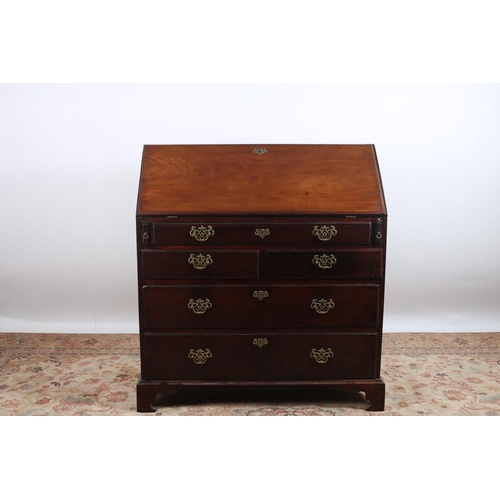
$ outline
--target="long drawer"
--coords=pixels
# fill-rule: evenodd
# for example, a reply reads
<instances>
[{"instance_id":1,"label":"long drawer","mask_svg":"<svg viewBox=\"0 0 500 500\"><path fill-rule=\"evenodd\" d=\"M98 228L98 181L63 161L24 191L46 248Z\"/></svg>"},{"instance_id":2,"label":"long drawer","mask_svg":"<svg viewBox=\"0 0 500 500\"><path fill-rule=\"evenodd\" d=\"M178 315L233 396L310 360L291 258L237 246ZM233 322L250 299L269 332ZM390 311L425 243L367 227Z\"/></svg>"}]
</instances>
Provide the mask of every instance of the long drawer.
<instances>
[{"instance_id":1,"label":"long drawer","mask_svg":"<svg viewBox=\"0 0 500 500\"><path fill-rule=\"evenodd\" d=\"M147 285L143 287L144 328L149 329L176 328L316 328L374 328L378 326L379 294L380 286L375 284L309 285L282 285L262 283L256 286L240 285L213 285L209 286L185 285Z\"/></svg>"},{"instance_id":2,"label":"long drawer","mask_svg":"<svg viewBox=\"0 0 500 500\"><path fill-rule=\"evenodd\" d=\"M189 246L212 245L275 245L286 246L326 244L335 245L370 245L372 226L371 221L357 221L347 222L335 220L310 223L285 223L281 224L265 222L237 223L239 224L213 222L209 221L190 223L166 223L156 222L152 223L153 245L170 245Z\"/></svg>"},{"instance_id":3,"label":"long drawer","mask_svg":"<svg viewBox=\"0 0 500 500\"><path fill-rule=\"evenodd\" d=\"M195 380L301 380L364 379L374 378L377 334L312 334L308 335L294 334L234 334L190 335L145 334L144 341L147 354L147 361L143 368L143 377L150 379Z\"/></svg>"}]
</instances>

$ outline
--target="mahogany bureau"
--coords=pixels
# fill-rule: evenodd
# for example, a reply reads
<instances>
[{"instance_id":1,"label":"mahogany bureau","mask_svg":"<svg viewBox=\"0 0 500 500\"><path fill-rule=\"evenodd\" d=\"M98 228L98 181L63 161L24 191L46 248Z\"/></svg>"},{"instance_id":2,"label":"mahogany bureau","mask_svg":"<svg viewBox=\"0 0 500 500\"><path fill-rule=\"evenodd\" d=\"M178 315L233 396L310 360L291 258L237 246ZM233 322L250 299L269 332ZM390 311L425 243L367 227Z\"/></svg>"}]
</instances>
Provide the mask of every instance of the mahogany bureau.
<instances>
[{"instance_id":1,"label":"mahogany bureau","mask_svg":"<svg viewBox=\"0 0 500 500\"><path fill-rule=\"evenodd\" d=\"M281 388L320 388L364 392L371 411L384 410L385 387L380 375L386 246L387 211L374 145L149 145L144 147L137 205L137 233L141 374L137 387L137 411L150 413L159 397L167 398L184 387Z\"/></svg>"}]
</instances>

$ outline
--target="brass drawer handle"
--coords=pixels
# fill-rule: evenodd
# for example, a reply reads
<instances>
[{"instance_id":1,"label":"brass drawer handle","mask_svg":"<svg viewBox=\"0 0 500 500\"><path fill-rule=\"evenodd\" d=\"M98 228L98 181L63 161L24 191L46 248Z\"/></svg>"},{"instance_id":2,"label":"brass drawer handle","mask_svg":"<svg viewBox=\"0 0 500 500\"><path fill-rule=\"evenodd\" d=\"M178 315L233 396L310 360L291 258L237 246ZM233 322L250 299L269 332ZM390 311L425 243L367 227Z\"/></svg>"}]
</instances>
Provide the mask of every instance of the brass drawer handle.
<instances>
[{"instance_id":1,"label":"brass drawer handle","mask_svg":"<svg viewBox=\"0 0 500 500\"><path fill-rule=\"evenodd\" d=\"M188 358L193 360L196 364L203 364L208 360L206 359L212 358L212 354L210 350L208 349L205 350L201 349L196 350L192 349L191 348L188 354Z\"/></svg>"},{"instance_id":2,"label":"brass drawer handle","mask_svg":"<svg viewBox=\"0 0 500 500\"><path fill-rule=\"evenodd\" d=\"M208 227L202 226L196 228L196 226L192 226L189 234L193 237L198 241L202 242L207 241L209 237L214 236L215 232L212 227L212 226L209 225Z\"/></svg>"},{"instance_id":3,"label":"brass drawer handle","mask_svg":"<svg viewBox=\"0 0 500 500\"><path fill-rule=\"evenodd\" d=\"M325 225L324 225L320 228L317 227L319 226L314 226L312 233L315 236L320 240L323 241L328 241L333 237L337 235L337 231L335 227L336 226L331 225L330 228Z\"/></svg>"},{"instance_id":4,"label":"brass drawer handle","mask_svg":"<svg viewBox=\"0 0 500 500\"><path fill-rule=\"evenodd\" d=\"M334 255L332 254L328 255L324 254L320 256L318 255L314 255L312 262L315 266L316 265L323 270L332 268L337 262L337 261Z\"/></svg>"},{"instance_id":5,"label":"brass drawer handle","mask_svg":"<svg viewBox=\"0 0 500 500\"><path fill-rule=\"evenodd\" d=\"M332 299L327 300L322 298L323 299L316 300L318 299L313 299L310 307L320 314L325 314L335 307L335 305Z\"/></svg>"},{"instance_id":6,"label":"brass drawer handle","mask_svg":"<svg viewBox=\"0 0 500 500\"><path fill-rule=\"evenodd\" d=\"M202 298L195 300L194 299L190 299L188 303L188 308L192 310L195 314L203 314L208 310L212 308L212 304L209 299L200 299Z\"/></svg>"},{"instance_id":7,"label":"brass drawer handle","mask_svg":"<svg viewBox=\"0 0 500 500\"><path fill-rule=\"evenodd\" d=\"M329 358L333 358L334 354L330 348L326 349L321 348L317 350L313 348L310 353L310 357L315 359L318 363L323 364L327 362Z\"/></svg>"},{"instance_id":8,"label":"brass drawer handle","mask_svg":"<svg viewBox=\"0 0 500 500\"><path fill-rule=\"evenodd\" d=\"M211 254L204 255L200 253L200 254L196 255L191 253L188 259L188 263L192 265L197 269L200 270L204 269L208 266L213 264L213 260L210 255Z\"/></svg>"},{"instance_id":9,"label":"brass drawer handle","mask_svg":"<svg viewBox=\"0 0 500 500\"><path fill-rule=\"evenodd\" d=\"M270 230L266 228L262 228L264 229L256 229L255 231L255 235L260 237L263 239L265 238L263 237L270 235Z\"/></svg>"},{"instance_id":10,"label":"brass drawer handle","mask_svg":"<svg viewBox=\"0 0 500 500\"><path fill-rule=\"evenodd\" d=\"M255 345L259 347L260 348L264 347L263 346L268 344L268 342L267 338L254 338L253 341L253 345Z\"/></svg>"},{"instance_id":11,"label":"brass drawer handle","mask_svg":"<svg viewBox=\"0 0 500 500\"><path fill-rule=\"evenodd\" d=\"M255 291L253 292L253 296L254 298L258 298L261 301L265 298L269 296L269 294L267 291L259 290L260 291Z\"/></svg>"}]
</instances>

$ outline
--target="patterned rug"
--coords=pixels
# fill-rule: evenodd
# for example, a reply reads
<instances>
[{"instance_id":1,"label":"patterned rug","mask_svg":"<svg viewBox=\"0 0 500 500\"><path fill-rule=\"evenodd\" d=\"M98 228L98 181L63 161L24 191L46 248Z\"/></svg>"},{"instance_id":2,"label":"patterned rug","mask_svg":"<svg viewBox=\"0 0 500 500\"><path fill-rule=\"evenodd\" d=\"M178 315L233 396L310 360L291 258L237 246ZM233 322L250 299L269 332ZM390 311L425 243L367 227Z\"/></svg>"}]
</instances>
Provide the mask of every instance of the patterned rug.
<instances>
[{"instance_id":1,"label":"patterned rug","mask_svg":"<svg viewBox=\"0 0 500 500\"><path fill-rule=\"evenodd\" d=\"M218 391L186 393L172 406L158 406L158 412L150 414L139 414L135 411L136 385L140 369L138 335L120 334L36 334L2 333L0 337L0 415L73 415L186 416L190 415L239 416L315 416L493 415L500 416L500 333L427 333L417 334L399 333L385 334L383 343L382 376L386 384L386 408L384 412L365 412L367 405L362 396L347 395L339 391L332 391L328 394L307 392L299 393L250 391L230 393Z\"/></svg>"}]
</instances>

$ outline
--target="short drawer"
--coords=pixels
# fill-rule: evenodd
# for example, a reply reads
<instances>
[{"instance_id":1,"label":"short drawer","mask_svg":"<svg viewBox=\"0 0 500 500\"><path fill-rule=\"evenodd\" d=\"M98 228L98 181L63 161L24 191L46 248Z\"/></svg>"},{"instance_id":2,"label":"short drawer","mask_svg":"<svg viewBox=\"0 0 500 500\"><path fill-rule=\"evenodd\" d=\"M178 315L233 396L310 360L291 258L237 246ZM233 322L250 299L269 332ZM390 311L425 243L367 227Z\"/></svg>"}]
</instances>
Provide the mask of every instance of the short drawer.
<instances>
[{"instance_id":1,"label":"short drawer","mask_svg":"<svg viewBox=\"0 0 500 500\"><path fill-rule=\"evenodd\" d=\"M145 334L143 338L147 354L142 376L147 379L196 380L319 380L346 379L369 379L375 376L377 334L280 334L263 332L248 334L177 335L159 334Z\"/></svg>"},{"instance_id":2,"label":"short drawer","mask_svg":"<svg viewBox=\"0 0 500 500\"><path fill-rule=\"evenodd\" d=\"M144 285L142 294L144 317L144 328L149 329L178 328L308 328L374 328L378 326L379 296L379 285L374 284L338 285L269 285L263 283L254 286L240 285L217 285L209 286L185 285Z\"/></svg>"},{"instance_id":3,"label":"short drawer","mask_svg":"<svg viewBox=\"0 0 500 500\"><path fill-rule=\"evenodd\" d=\"M218 279L257 279L259 275L259 251L234 251L206 250L202 249L194 251L165 250L147 250L141 251L142 265L142 279L189 279L193 280Z\"/></svg>"},{"instance_id":4,"label":"short drawer","mask_svg":"<svg viewBox=\"0 0 500 500\"><path fill-rule=\"evenodd\" d=\"M382 250L375 248L343 251L318 249L309 251L266 251L266 277L272 279L339 279L380 278L382 266Z\"/></svg>"},{"instance_id":5,"label":"short drawer","mask_svg":"<svg viewBox=\"0 0 500 500\"><path fill-rule=\"evenodd\" d=\"M311 223L280 223L282 224L264 222L220 223L209 221L195 223L152 223L153 237L152 244L157 245L202 246L211 245L264 245L268 246L279 245L289 246L322 244L337 245L370 245L371 229L371 221L348 222L336 221L323 221Z\"/></svg>"}]
</instances>

